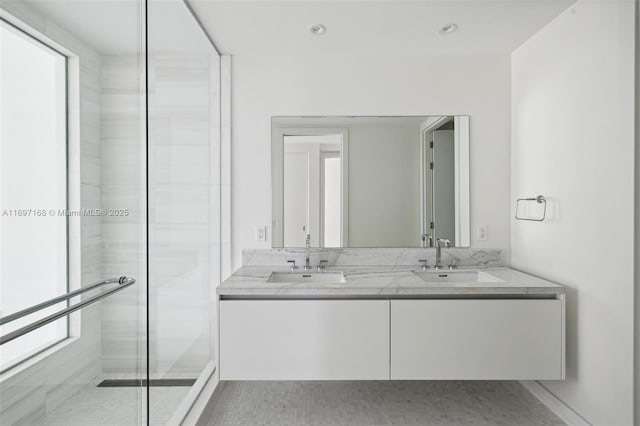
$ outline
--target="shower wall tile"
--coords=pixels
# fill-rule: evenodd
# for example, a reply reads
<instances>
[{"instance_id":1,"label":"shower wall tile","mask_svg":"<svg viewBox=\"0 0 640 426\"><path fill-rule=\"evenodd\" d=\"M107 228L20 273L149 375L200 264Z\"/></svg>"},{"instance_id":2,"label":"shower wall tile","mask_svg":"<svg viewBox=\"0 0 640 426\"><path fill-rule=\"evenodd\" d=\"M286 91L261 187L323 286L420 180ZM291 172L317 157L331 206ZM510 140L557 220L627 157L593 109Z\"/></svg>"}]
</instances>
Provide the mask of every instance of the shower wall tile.
<instances>
[{"instance_id":1,"label":"shower wall tile","mask_svg":"<svg viewBox=\"0 0 640 426\"><path fill-rule=\"evenodd\" d=\"M211 240L218 237L219 176L220 130L211 118L216 115L217 87L212 87L212 58L186 55L152 55L149 71L149 142L148 157L149 187L149 262L150 372L153 377L196 377L211 358L211 339L210 304L214 278L217 284L219 263L213 261ZM134 125L138 114L135 79L137 62L133 58L113 57L103 59L102 142L102 201L104 207L119 207L131 209L127 218L103 218L103 235L102 266L105 271L134 275L144 259L140 226L145 220L144 181L138 171L145 166L145 153L137 137L139 129ZM138 355L135 345L141 340L130 323L145 312L144 299L126 291L103 302L102 356L104 372L126 374Z\"/></svg>"},{"instance_id":2,"label":"shower wall tile","mask_svg":"<svg viewBox=\"0 0 640 426\"><path fill-rule=\"evenodd\" d=\"M101 182L101 169L100 158L92 156L84 155L81 152L81 177L82 183L95 186L100 188Z\"/></svg>"},{"instance_id":3,"label":"shower wall tile","mask_svg":"<svg viewBox=\"0 0 640 426\"><path fill-rule=\"evenodd\" d=\"M208 164L181 165L177 164L156 164L154 176L156 184L189 184L192 182L205 182L214 176L210 176L210 165Z\"/></svg>"},{"instance_id":4,"label":"shower wall tile","mask_svg":"<svg viewBox=\"0 0 640 426\"><path fill-rule=\"evenodd\" d=\"M213 275L218 266L211 263L211 244L212 228L218 226L217 210L213 210L211 184L217 181L219 140L216 136L214 120L218 87L212 83L212 58L208 55L157 55L152 58L153 77L151 81L150 162L149 171L153 189L150 193L150 305L153 325L150 329L151 356L155 363L152 374L167 377L178 376L197 377L212 357L211 346L212 325L209 320L209 305Z\"/></svg>"},{"instance_id":5,"label":"shower wall tile","mask_svg":"<svg viewBox=\"0 0 640 426\"><path fill-rule=\"evenodd\" d=\"M144 294L146 270L144 266L145 258L145 171L144 102L141 58L136 55L120 56L103 56L102 61L101 88L101 149L102 209L123 210L127 215L108 215L101 218L103 231L101 267L104 277L129 276L138 280L135 285L102 301L102 330L101 353L103 372L122 374L130 378L143 373L139 370L141 358L144 354Z\"/></svg>"},{"instance_id":6,"label":"shower wall tile","mask_svg":"<svg viewBox=\"0 0 640 426\"><path fill-rule=\"evenodd\" d=\"M46 371L45 360L32 366L9 378L3 378L1 389L0 408L3 423L11 424L29 424L34 422L37 418L46 414Z\"/></svg>"}]
</instances>

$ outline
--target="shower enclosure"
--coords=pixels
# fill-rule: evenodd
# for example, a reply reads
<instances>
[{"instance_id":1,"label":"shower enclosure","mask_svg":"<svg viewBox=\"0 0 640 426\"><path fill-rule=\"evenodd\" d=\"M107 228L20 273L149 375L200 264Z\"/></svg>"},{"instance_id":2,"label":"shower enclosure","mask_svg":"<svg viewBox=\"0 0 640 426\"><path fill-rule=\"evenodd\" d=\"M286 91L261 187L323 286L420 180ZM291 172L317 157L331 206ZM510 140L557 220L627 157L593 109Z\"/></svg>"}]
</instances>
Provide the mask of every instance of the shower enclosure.
<instances>
[{"instance_id":1,"label":"shower enclosure","mask_svg":"<svg viewBox=\"0 0 640 426\"><path fill-rule=\"evenodd\" d=\"M207 382L214 376L217 363L215 287L220 281L227 244L222 244L225 179L221 174L221 147L223 74L229 70L186 3L181 0L76 1L54 0L1 0L0 7L0 424L89 425L181 424L188 417Z\"/></svg>"}]
</instances>

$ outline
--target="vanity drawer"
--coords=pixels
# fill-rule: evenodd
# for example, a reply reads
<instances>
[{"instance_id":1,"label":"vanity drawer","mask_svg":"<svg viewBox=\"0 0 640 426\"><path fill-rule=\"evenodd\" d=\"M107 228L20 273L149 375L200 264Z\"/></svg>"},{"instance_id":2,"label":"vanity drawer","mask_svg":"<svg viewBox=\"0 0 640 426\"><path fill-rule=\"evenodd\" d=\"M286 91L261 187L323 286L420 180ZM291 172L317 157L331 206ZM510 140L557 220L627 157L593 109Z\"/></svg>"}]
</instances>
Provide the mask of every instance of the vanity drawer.
<instances>
[{"instance_id":1,"label":"vanity drawer","mask_svg":"<svg viewBox=\"0 0 640 426\"><path fill-rule=\"evenodd\" d=\"M222 300L220 304L220 376L222 380L380 380L389 378L389 300Z\"/></svg>"},{"instance_id":2,"label":"vanity drawer","mask_svg":"<svg viewBox=\"0 0 640 426\"><path fill-rule=\"evenodd\" d=\"M442 379L564 379L564 312L563 301L559 299L521 299L509 300L466 299L462 300L391 300L391 379L419 380Z\"/></svg>"}]
</instances>

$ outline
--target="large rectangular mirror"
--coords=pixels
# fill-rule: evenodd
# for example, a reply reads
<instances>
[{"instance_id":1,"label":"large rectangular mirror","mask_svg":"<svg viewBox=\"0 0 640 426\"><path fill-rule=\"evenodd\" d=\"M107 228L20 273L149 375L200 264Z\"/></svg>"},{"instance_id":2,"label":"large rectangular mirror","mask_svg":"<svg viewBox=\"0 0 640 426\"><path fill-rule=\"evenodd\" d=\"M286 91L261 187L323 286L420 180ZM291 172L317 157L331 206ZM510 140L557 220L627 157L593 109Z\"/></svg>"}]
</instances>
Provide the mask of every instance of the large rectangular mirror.
<instances>
[{"instance_id":1,"label":"large rectangular mirror","mask_svg":"<svg viewBox=\"0 0 640 426\"><path fill-rule=\"evenodd\" d=\"M384 117L350 116L336 117L272 117L272 196L273 208L272 247L430 247L439 238L450 239L451 246L466 247L470 246L469 201L469 116L390 116Z\"/></svg>"}]
</instances>

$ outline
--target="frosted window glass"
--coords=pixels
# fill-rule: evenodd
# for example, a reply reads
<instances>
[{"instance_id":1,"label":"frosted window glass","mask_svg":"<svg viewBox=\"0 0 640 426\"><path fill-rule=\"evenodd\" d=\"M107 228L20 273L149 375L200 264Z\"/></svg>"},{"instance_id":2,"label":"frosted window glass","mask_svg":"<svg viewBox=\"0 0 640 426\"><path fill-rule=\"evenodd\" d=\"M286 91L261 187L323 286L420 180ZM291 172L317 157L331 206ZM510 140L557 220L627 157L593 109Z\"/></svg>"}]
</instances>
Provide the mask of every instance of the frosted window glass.
<instances>
[{"instance_id":1,"label":"frosted window glass","mask_svg":"<svg viewBox=\"0 0 640 426\"><path fill-rule=\"evenodd\" d=\"M0 316L4 316L67 292L67 220L64 213L67 203L66 128L66 58L54 50L5 23L0 22ZM0 346L0 372L68 336L67 318L63 318L4 345ZM0 328L2 335L66 306L60 304L10 323Z\"/></svg>"}]
</instances>

